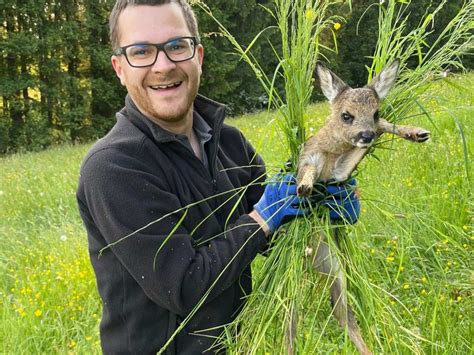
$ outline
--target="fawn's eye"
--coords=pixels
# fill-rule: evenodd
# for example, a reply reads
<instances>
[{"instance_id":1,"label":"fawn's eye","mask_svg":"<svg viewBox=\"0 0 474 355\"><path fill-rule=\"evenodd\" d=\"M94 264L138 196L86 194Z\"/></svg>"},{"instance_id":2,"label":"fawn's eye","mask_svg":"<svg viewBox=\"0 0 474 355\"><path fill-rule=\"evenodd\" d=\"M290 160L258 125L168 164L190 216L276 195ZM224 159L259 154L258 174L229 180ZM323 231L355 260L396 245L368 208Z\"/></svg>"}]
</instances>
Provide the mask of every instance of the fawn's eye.
<instances>
[{"instance_id":1,"label":"fawn's eye","mask_svg":"<svg viewBox=\"0 0 474 355\"><path fill-rule=\"evenodd\" d=\"M345 112L341 115L342 120L346 123L352 123L354 119L354 116L349 113Z\"/></svg>"},{"instance_id":2,"label":"fawn's eye","mask_svg":"<svg viewBox=\"0 0 474 355\"><path fill-rule=\"evenodd\" d=\"M379 118L379 111L377 110L374 114L374 115L373 117L375 122L378 122Z\"/></svg>"}]
</instances>

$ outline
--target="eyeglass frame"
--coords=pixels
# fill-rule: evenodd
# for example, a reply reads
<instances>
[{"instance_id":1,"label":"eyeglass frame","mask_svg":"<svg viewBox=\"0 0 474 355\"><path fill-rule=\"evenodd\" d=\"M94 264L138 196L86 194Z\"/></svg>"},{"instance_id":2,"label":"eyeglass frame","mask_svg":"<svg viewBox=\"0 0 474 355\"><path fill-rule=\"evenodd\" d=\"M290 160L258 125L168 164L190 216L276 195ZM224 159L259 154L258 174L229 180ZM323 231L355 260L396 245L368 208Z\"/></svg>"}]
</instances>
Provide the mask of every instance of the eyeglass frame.
<instances>
[{"instance_id":1,"label":"eyeglass frame","mask_svg":"<svg viewBox=\"0 0 474 355\"><path fill-rule=\"evenodd\" d=\"M179 37L171 39L165 42L159 43L136 43L115 49L112 54L117 56L124 55L128 63L131 67L138 68L152 67L155 64L157 59L160 52L164 52L166 56L171 62L176 63L182 62L190 60L194 57L196 52L196 48L200 43L199 38L194 36L186 36L182 37ZM151 64L147 65L139 66L133 65L131 64L126 52L126 49L139 45L149 45L154 46L157 50L156 55L154 60ZM169 43L178 40L182 39L191 39L193 43L193 52L192 56L186 59L182 60L175 60L171 59L165 49L165 45Z\"/></svg>"}]
</instances>

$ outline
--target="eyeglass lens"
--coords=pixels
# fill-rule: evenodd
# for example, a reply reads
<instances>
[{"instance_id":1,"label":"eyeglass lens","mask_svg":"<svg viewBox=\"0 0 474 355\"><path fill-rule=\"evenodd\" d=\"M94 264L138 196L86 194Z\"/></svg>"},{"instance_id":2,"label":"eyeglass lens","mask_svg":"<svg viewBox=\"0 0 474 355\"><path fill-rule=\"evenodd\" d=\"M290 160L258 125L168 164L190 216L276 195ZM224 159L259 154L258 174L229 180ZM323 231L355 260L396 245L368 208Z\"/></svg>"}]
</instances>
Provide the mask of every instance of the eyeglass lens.
<instances>
[{"instance_id":1,"label":"eyeglass lens","mask_svg":"<svg viewBox=\"0 0 474 355\"><path fill-rule=\"evenodd\" d=\"M126 55L129 62L132 66L148 66L153 65L157 57L158 49L156 45L150 44L138 44L128 47L126 50ZM182 38L178 39L175 39L165 43L162 47L169 59L176 62L183 61L190 59L194 56L194 43L192 39L188 38Z\"/></svg>"}]
</instances>

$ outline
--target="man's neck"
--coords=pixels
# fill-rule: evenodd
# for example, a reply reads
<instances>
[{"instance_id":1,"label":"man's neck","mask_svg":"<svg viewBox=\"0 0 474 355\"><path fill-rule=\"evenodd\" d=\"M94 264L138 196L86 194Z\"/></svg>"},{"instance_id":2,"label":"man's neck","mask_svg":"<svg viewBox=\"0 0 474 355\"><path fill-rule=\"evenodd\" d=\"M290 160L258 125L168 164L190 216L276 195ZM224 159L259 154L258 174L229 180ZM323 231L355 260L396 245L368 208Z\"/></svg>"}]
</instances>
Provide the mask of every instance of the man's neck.
<instances>
[{"instance_id":1,"label":"man's neck","mask_svg":"<svg viewBox=\"0 0 474 355\"><path fill-rule=\"evenodd\" d=\"M191 109L185 118L178 121L171 122L157 119L151 118L147 116L150 120L158 125L165 130L172 133L176 135L184 135L187 137L190 144L195 154L201 161L202 157L202 153L199 145L199 141L195 132L193 128L193 110Z\"/></svg>"},{"instance_id":2,"label":"man's neck","mask_svg":"<svg viewBox=\"0 0 474 355\"><path fill-rule=\"evenodd\" d=\"M175 121L169 121L151 118L147 115L148 118L153 122L158 125L165 130L176 135L186 135L190 140L192 135L193 129L193 110L191 109L186 115L186 116L179 120Z\"/></svg>"},{"instance_id":3,"label":"man's neck","mask_svg":"<svg viewBox=\"0 0 474 355\"><path fill-rule=\"evenodd\" d=\"M191 135L193 130L193 119L191 114L191 117L187 117L186 119L181 120L178 122L169 122L160 120L152 119L150 120L155 123L165 130L172 133L176 135L186 135L189 139Z\"/></svg>"}]
</instances>

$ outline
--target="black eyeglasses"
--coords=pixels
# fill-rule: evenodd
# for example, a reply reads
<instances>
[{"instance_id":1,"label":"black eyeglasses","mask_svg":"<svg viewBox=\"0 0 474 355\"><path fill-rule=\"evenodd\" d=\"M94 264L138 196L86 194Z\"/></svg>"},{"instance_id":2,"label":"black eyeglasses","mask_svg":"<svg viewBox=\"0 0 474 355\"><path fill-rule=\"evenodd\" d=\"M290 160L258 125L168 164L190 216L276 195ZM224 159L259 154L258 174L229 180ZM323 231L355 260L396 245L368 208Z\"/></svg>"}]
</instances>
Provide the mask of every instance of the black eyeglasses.
<instances>
[{"instance_id":1,"label":"black eyeglasses","mask_svg":"<svg viewBox=\"0 0 474 355\"><path fill-rule=\"evenodd\" d=\"M143 43L134 44L118 48L112 53L115 55L124 55L130 66L138 68L152 66L156 62L159 52L163 51L171 62L181 62L189 60L193 58L195 54L196 45L199 44L199 40L195 37L179 37L166 42L157 44Z\"/></svg>"}]
</instances>

